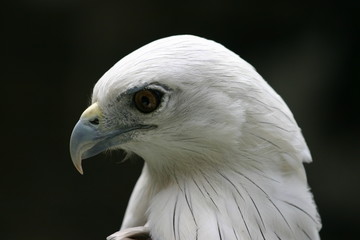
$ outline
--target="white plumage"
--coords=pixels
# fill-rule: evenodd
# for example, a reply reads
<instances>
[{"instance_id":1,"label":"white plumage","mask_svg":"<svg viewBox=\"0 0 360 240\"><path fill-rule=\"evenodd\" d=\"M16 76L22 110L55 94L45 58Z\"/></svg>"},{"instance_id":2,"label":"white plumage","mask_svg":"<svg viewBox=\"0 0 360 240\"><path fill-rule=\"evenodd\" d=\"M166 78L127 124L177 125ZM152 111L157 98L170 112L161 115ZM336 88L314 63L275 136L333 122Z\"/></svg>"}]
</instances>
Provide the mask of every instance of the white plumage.
<instances>
[{"instance_id":1,"label":"white plumage","mask_svg":"<svg viewBox=\"0 0 360 240\"><path fill-rule=\"evenodd\" d=\"M281 98L263 79L252 66L218 43L194 36L184 35L165 38L151 43L135 51L118 62L99 80L94 89L92 98L93 104L90 110L85 111L74 130L71 141L71 152L74 163L81 171L81 160L107 149L122 149L140 156L145 160L144 168L131 196L120 232L114 234L108 239L121 239L139 231L149 231L153 240L200 240L313 239L319 239L320 221L312 196L308 188L303 162L311 162L311 157L308 148L290 110ZM139 111L134 95L145 90L156 94L154 102L158 104L149 112ZM150 106L149 99L141 98L141 103ZM87 130L98 137L86 137Z\"/></svg>"}]
</instances>

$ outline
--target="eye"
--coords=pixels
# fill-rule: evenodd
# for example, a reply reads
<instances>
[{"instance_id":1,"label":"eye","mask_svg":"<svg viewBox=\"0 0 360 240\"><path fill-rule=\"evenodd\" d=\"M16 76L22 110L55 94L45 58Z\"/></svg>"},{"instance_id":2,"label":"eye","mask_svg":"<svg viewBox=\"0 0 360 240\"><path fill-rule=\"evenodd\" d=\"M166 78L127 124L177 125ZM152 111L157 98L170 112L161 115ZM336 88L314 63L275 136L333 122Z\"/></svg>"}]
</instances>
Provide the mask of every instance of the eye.
<instances>
[{"instance_id":1,"label":"eye","mask_svg":"<svg viewBox=\"0 0 360 240\"><path fill-rule=\"evenodd\" d=\"M154 111L159 106L161 98L162 93L159 93L161 92L154 90L147 89L136 92L133 99L136 107L140 112L145 113L149 113Z\"/></svg>"}]
</instances>

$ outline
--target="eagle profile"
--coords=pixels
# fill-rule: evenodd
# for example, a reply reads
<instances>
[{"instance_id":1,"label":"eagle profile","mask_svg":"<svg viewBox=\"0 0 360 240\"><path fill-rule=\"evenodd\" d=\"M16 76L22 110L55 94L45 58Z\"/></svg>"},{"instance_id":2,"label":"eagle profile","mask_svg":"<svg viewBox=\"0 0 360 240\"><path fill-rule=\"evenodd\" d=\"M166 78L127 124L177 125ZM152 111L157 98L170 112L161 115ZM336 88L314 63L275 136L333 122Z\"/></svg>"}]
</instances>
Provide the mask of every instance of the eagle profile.
<instances>
[{"instance_id":1,"label":"eagle profile","mask_svg":"<svg viewBox=\"0 0 360 240\"><path fill-rule=\"evenodd\" d=\"M303 163L311 161L311 156L300 129L284 101L263 79L252 66L237 55L218 43L195 36L181 35L157 40L135 51L122 59L100 78L93 90L92 104L81 116L72 133L70 144L71 157L77 169L82 173L81 161L106 150L121 149L132 155L140 156L145 162L142 172L131 196L120 231L107 238L116 240L128 238L162 240L256 240L319 239L320 221L312 195L309 190Z\"/></svg>"}]
</instances>

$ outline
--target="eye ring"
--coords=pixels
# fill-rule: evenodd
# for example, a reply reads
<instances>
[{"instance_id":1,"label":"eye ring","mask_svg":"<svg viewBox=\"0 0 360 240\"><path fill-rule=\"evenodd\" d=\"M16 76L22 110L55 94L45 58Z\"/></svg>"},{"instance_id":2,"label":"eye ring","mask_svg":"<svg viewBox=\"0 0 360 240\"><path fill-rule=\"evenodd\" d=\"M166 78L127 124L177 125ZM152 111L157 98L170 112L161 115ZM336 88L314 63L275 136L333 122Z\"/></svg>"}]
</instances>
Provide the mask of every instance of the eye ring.
<instances>
[{"instance_id":1,"label":"eye ring","mask_svg":"<svg viewBox=\"0 0 360 240\"><path fill-rule=\"evenodd\" d=\"M149 89L145 89L139 91L134 94L133 100L136 107L140 112L145 113L150 113L157 109L157 108L160 104L161 97L161 93L157 91Z\"/></svg>"}]
</instances>

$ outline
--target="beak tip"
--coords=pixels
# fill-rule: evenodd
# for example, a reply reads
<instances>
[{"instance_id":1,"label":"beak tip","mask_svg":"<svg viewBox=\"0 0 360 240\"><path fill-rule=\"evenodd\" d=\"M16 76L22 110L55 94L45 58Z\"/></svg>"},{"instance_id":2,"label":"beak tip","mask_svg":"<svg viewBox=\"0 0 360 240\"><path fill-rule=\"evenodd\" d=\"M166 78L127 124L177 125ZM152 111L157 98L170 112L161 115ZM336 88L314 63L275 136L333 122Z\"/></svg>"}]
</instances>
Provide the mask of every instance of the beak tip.
<instances>
[{"instance_id":1,"label":"beak tip","mask_svg":"<svg viewBox=\"0 0 360 240\"><path fill-rule=\"evenodd\" d=\"M74 162L75 167L80 174L83 175L84 174L83 169L81 163L81 159L80 161Z\"/></svg>"},{"instance_id":2,"label":"beak tip","mask_svg":"<svg viewBox=\"0 0 360 240\"><path fill-rule=\"evenodd\" d=\"M82 160L82 158L78 155L80 154L71 154L71 158L74 166L78 172L82 175L83 175ZM71 153L73 153L72 151Z\"/></svg>"},{"instance_id":3,"label":"beak tip","mask_svg":"<svg viewBox=\"0 0 360 240\"><path fill-rule=\"evenodd\" d=\"M77 168L78 172L82 175L84 174L83 170L81 166L80 166L78 167Z\"/></svg>"}]
</instances>

